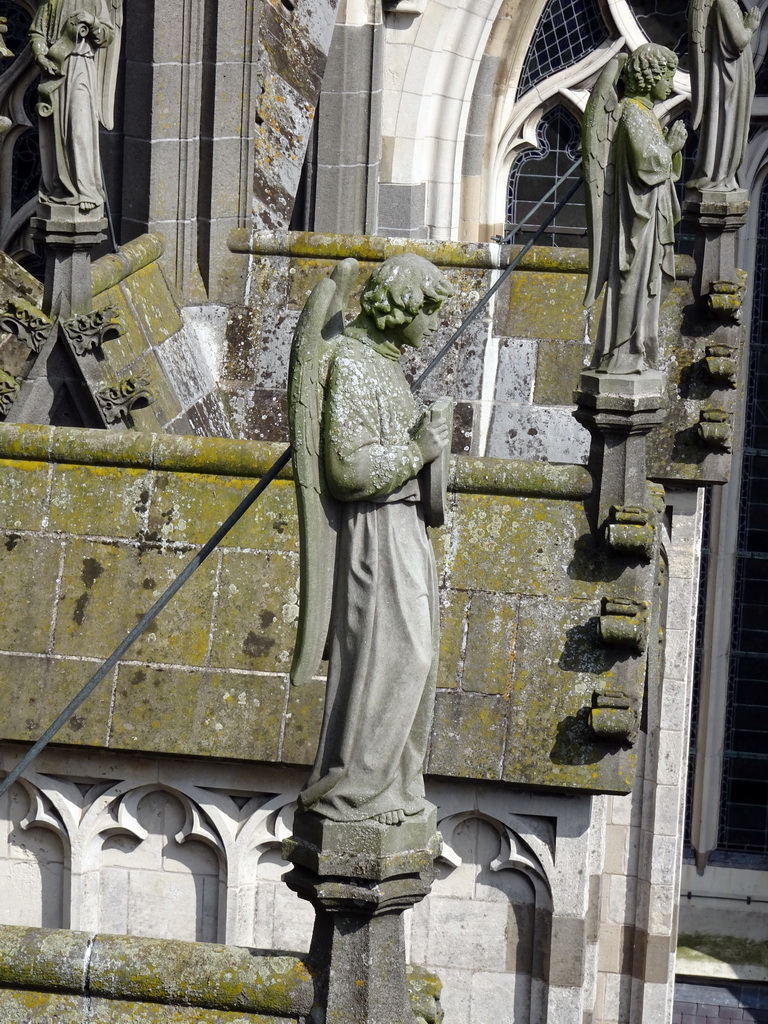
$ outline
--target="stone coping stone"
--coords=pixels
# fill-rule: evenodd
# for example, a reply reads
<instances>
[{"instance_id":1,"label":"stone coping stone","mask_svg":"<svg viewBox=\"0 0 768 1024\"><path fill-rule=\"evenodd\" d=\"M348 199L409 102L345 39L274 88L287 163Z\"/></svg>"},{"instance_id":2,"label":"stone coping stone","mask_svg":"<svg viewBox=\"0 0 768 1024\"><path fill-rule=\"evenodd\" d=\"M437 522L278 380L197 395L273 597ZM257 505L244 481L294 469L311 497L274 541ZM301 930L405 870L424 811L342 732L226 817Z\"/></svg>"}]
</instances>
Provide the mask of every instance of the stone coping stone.
<instances>
[{"instance_id":1,"label":"stone coping stone","mask_svg":"<svg viewBox=\"0 0 768 1024\"><path fill-rule=\"evenodd\" d=\"M380 262L398 253L415 252L439 266L484 269L504 269L520 252L523 246L494 243L477 243L431 240L427 241L364 235L345 235L281 231L251 231L247 229L235 229L229 235L229 247L232 252L260 256L306 257L315 259L340 260L350 257L367 262ZM588 249L532 246L515 269L520 270L588 274ZM677 279L693 279L696 264L690 256L676 256Z\"/></svg>"},{"instance_id":2,"label":"stone coping stone","mask_svg":"<svg viewBox=\"0 0 768 1024\"><path fill-rule=\"evenodd\" d=\"M254 478L262 477L285 450L285 445L280 443L178 435L154 434L135 431L108 431L86 428L40 426L31 424L0 424L0 459L82 465L113 466ZM453 492L558 498L573 500L583 499L592 493L594 483L588 470L580 466L453 455L451 459L448 488ZM279 475L279 479L293 479L290 464Z\"/></svg>"},{"instance_id":3,"label":"stone coping stone","mask_svg":"<svg viewBox=\"0 0 768 1024\"><path fill-rule=\"evenodd\" d=\"M302 954L177 940L111 935L7 925L0 927L0 1024L11 1024L48 1019L67 1024L83 1021L86 999L88 1020L108 1024L168 1022L226 1024L271 1024L278 1021L306 1019L312 1008L315 996L313 975ZM423 968L407 967L408 994L415 1014L429 1024L437 1024L441 1017L439 1002L441 986L438 977Z\"/></svg>"}]
</instances>

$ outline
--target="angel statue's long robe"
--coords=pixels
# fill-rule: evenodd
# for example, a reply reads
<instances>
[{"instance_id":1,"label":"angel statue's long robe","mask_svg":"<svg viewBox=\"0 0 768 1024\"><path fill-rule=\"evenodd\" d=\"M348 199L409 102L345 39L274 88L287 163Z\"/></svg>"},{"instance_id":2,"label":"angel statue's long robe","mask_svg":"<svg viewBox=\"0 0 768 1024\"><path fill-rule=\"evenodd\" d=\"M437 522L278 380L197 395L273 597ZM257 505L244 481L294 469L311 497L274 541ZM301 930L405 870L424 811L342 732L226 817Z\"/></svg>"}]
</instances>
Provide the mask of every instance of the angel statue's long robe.
<instances>
[{"instance_id":1,"label":"angel statue's long robe","mask_svg":"<svg viewBox=\"0 0 768 1024\"><path fill-rule=\"evenodd\" d=\"M680 206L673 186L680 176L682 160L680 154L672 155L650 101L642 97L624 98L613 142L615 157L615 193L608 223L611 249L605 298L596 347L596 364L599 370L617 373L638 373L657 366L659 314L663 294L675 279L674 252L674 229L680 218Z\"/></svg>"},{"instance_id":2,"label":"angel statue's long robe","mask_svg":"<svg viewBox=\"0 0 768 1024\"><path fill-rule=\"evenodd\" d=\"M743 11L736 0L713 0L708 16L704 50L701 56L701 122L696 164L689 186L701 189L733 190L737 188L736 175L743 161L747 144L752 104L755 91L755 78L751 46L752 30L745 25Z\"/></svg>"},{"instance_id":3,"label":"angel statue's long robe","mask_svg":"<svg viewBox=\"0 0 768 1024\"><path fill-rule=\"evenodd\" d=\"M98 206L105 202L99 153L99 121L109 123L103 114L104 103L111 104L112 98L103 95L103 60L98 51L111 45L116 35L108 4L103 0L48 0L39 7L30 27L30 37L35 51L43 54L60 68L62 75L53 77L43 71L38 108L42 170L40 190L40 199L57 204L76 205L83 203ZM97 22L88 34L73 40L67 30L67 18L81 12L93 15Z\"/></svg>"},{"instance_id":4,"label":"angel statue's long robe","mask_svg":"<svg viewBox=\"0 0 768 1024\"><path fill-rule=\"evenodd\" d=\"M342 339L331 366L324 411L326 480L329 491L340 502L339 529L330 634L329 667L324 718L314 768L299 798L299 806L334 820L361 820L399 809L412 816L424 809L423 765L433 715L439 621L435 560L425 525L416 476L423 464L422 456L410 433L421 415L397 361L398 349L371 344L360 331Z\"/></svg>"}]
</instances>

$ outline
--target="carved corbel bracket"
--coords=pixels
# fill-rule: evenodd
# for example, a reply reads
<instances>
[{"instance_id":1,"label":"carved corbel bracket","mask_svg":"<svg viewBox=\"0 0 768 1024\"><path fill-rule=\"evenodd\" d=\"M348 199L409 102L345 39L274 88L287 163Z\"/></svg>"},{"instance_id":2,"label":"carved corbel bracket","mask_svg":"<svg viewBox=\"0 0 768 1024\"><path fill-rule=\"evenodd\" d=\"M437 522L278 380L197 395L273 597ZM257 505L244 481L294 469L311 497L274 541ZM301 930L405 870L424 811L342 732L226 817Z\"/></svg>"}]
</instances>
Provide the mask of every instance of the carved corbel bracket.
<instances>
[{"instance_id":1,"label":"carved corbel bracket","mask_svg":"<svg viewBox=\"0 0 768 1024\"><path fill-rule=\"evenodd\" d=\"M0 415L6 416L11 408L20 389L20 382L13 376L0 368Z\"/></svg>"},{"instance_id":2,"label":"carved corbel bracket","mask_svg":"<svg viewBox=\"0 0 768 1024\"><path fill-rule=\"evenodd\" d=\"M9 299L6 308L0 312L0 331L12 334L24 342L34 353L39 353L49 339L55 323L40 309L22 298L14 297Z\"/></svg>"},{"instance_id":3,"label":"carved corbel bracket","mask_svg":"<svg viewBox=\"0 0 768 1024\"><path fill-rule=\"evenodd\" d=\"M727 321L732 320L737 323L741 323L743 302L746 290L746 273L737 269L737 281L725 280L712 281L706 298L707 314L711 319L719 321Z\"/></svg>"},{"instance_id":4,"label":"carved corbel bracket","mask_svg":"<svg viewBox=\"0 0 768 1024\"><path fill-rule=\"evenodd\" d=\"M599 622L599 631L602 642L607 646L633 650L640 653L646 649L648 634L648 615L649 605L647 601L638 601L618 598L604 597Z\"/></svg>"},{"instance_id":5,"label":"carved corbel bracket","mask_svg":"<svg viewBox=\"0 0 768 1024\"><path fill-rule=\"evenodd\" d=\"M608 545L618 554L637 555L649 560L652 556L655 539L655 518L652 512L638 506L613 506L606 534Z\"/></svg>"},{"instance_id":6,"label":"carved corbel bracket","mask_svg":"<svg viewBox=\"0 0 768 1024\"><path fill-rule=\"evenodd\" d=\"M123 335L128 327L121 312L115 308L108 306L61 322L63 332L77 355L82 356L102 346L106 341L115 340Z\"/></svg>"},{"instance_id":7,"label":"carved corbel bracket","mask_svg":"<svg viewBox=\"0 0 768 1024\"><path fill-rule=\"evenodd\" d=\"M632 742L636 735L639 723L639 701L629 696L622 690L606 689L594 690L591 714L591 725L594 733L604 739L623 742Z\"/></svg>"},{"instance_id":8,"label":"carved corbel bracket","mask_svg":"<svg viewBox=\"0 0 768 1024\"><path fill-rule=\"evenodd\" d=\"M707 345L705 352L704 366L708 375L714 381L724 387L735 387L738 368L736 355L738 350L732 346L719 344Z\"/></svg>"},{"instance_id":9,"label":"carved corbel bracket","mask_svg":"<svg viewBox=\"0 0 768 1024\"><path fill-rule=\"evenodd\" d=\"M701 442L707 447L727 451L731 451L731 426L728 415L723 409L703 409L700 414L700 419L697 430Z\"/></svg>"},{"instance_id":10,"label":"carved corbel bracket","mask_svg":"<svg viewBox=\"0 0 768 1024\"><path fill-rule=\"evenodd\" d=\"M96 393L95 397L107 424L116 424L122 419L127 419L130 412L140 400L144 400L147 405L152 404L156 399L149 380L145 378L128 377L114 385L103 388Z\"/></svg>"}]
</instances>

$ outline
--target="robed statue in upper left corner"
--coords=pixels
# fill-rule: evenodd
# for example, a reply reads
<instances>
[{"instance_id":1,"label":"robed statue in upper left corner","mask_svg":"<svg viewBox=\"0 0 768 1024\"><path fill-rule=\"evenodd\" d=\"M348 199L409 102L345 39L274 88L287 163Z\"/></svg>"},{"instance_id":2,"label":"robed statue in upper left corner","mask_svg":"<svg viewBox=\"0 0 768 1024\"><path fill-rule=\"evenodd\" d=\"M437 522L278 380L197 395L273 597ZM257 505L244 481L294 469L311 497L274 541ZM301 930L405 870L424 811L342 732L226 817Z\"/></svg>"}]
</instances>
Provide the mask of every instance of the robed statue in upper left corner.
<instances>
[{"instance_id":1,"label":"robed statue in upper left corner","mask_svg":"<svg viewBox=\"0 0 768 1024\"><path fill-rule=\"evenodd\" d=\"M105 200L99 149L99 124L111 130L114 119L114 102L123 18L122 0L47 0L39 6L29 29L33 55L42 72L38 93L37 112L39 116L42 170L40 196L42 202L78 207L83 214L100 208Z\"/></svg>"}]
</instances>

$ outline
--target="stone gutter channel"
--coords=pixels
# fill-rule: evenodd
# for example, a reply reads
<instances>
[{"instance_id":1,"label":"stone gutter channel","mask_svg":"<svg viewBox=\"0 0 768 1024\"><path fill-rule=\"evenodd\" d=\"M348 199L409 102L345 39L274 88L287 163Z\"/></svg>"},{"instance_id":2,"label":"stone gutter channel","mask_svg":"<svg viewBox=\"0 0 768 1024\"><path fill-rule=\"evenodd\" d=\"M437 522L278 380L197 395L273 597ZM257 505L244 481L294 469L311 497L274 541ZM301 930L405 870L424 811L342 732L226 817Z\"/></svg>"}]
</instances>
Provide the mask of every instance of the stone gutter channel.
<instances>
[{"instance_id":1,"label":"stone gutter channel","mask_svg":"<svg viewBox=\"0 0 768 1024\"><path fill-rule=\"evenodd\" d=\"M241 947L130 936L95 935L76 931L4 926L0 928L0 1022L19 1020L12 1007L39 1001L32 997L42 992L77 999L82 1016L71 1019L99 1020L102 1015L85 1012L84 1004L101 999L133 1004L159 1004L165 1007L194 1007L256 1016L261 1023L305 1020L313 1008L315 989L312 970L300 953L258 950ZM438 1024L440 1017L440 980L422 968L408 967L408 989L414 1014L426 1024ZM194 1015L194 1021L221 1021L220 1015ZM54 1013L51 1019L70 1020Z\"/></svg>"}]
</instances>

